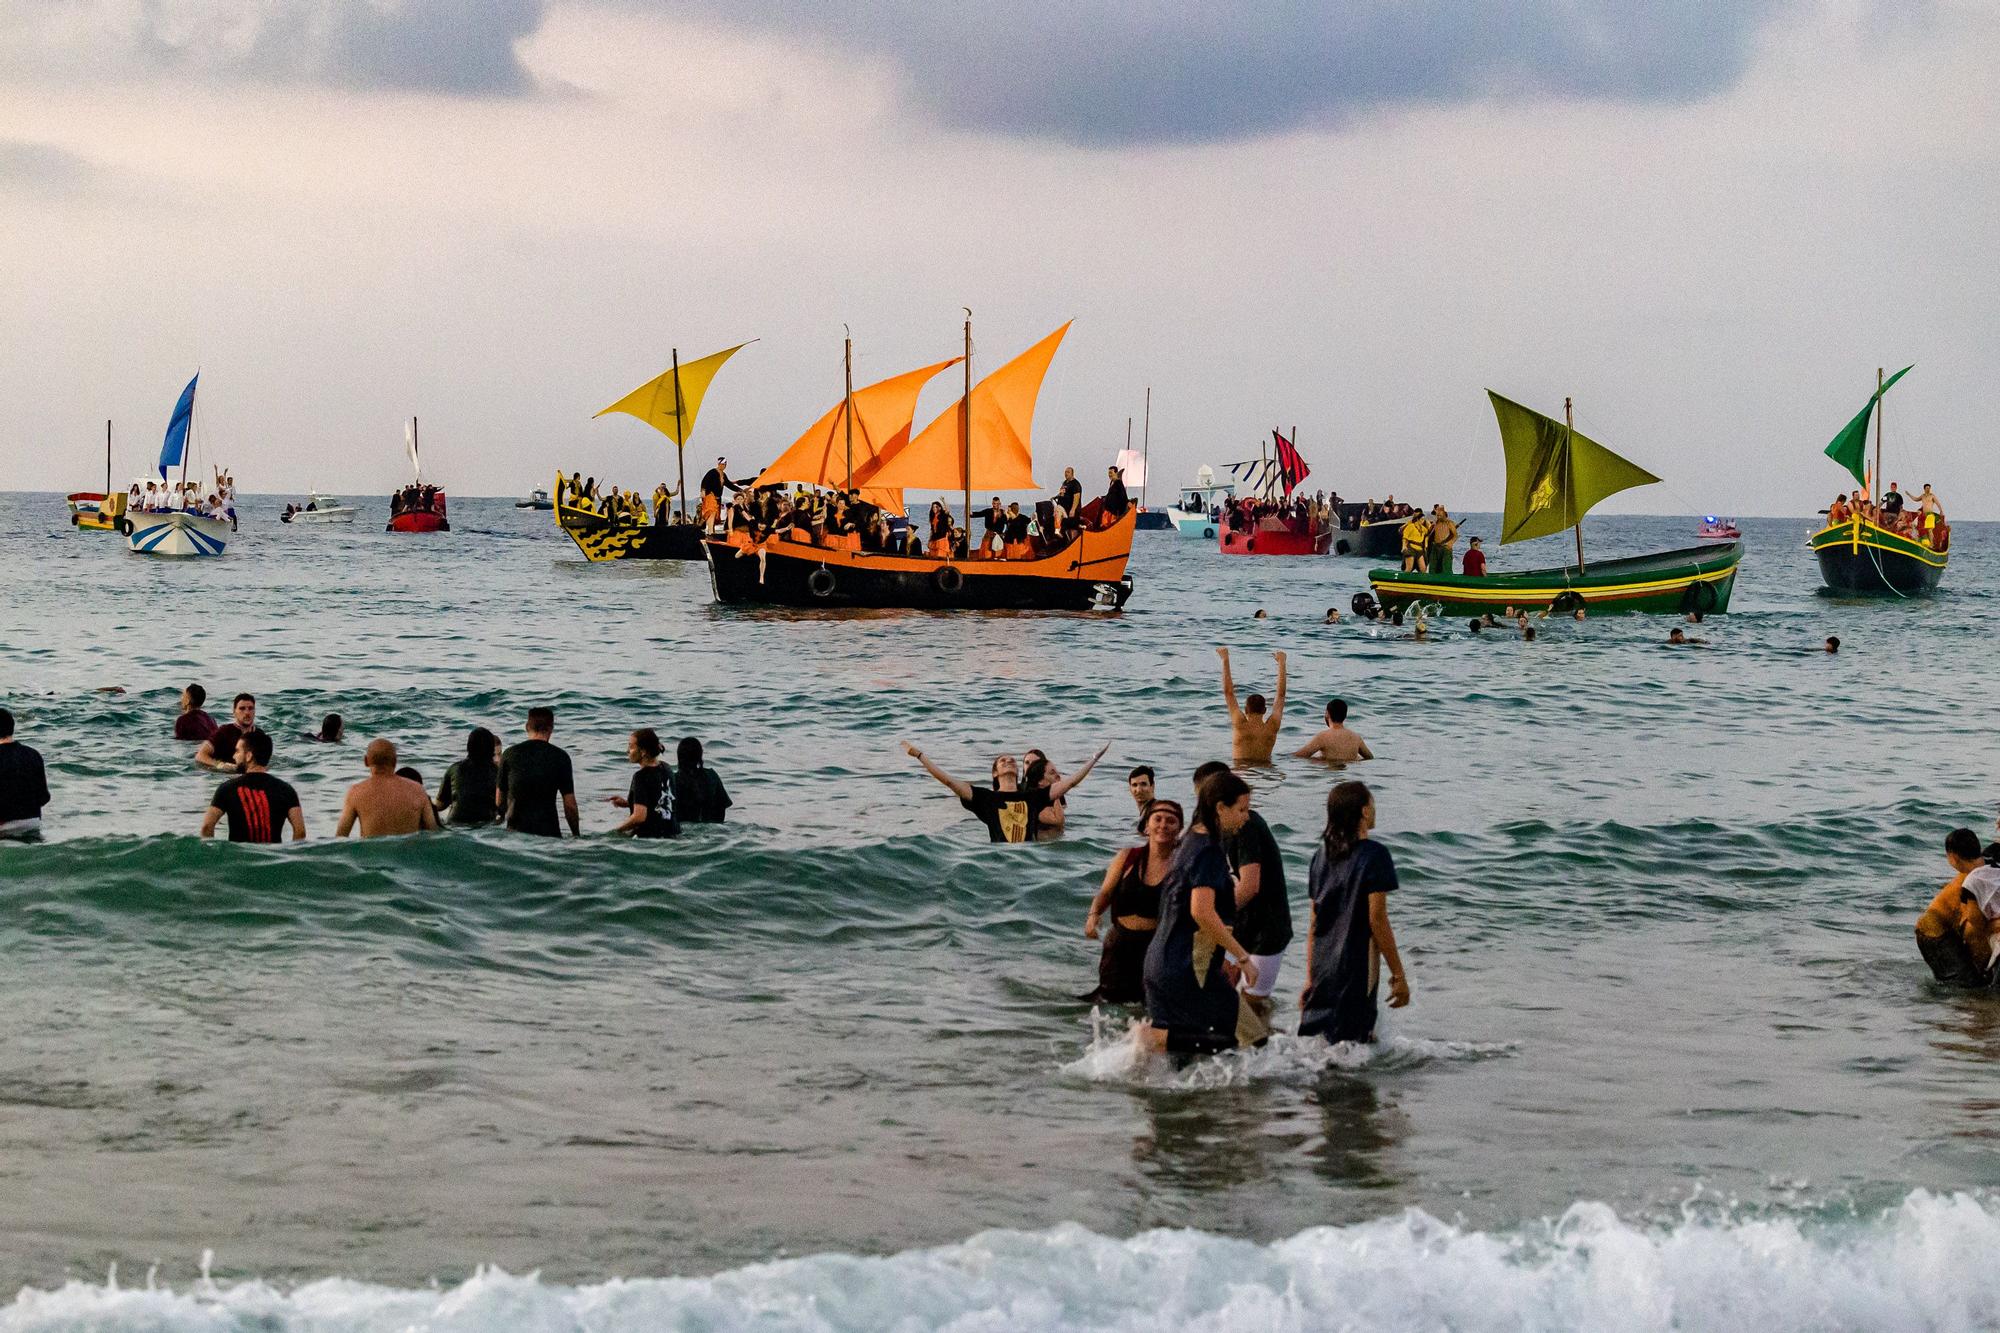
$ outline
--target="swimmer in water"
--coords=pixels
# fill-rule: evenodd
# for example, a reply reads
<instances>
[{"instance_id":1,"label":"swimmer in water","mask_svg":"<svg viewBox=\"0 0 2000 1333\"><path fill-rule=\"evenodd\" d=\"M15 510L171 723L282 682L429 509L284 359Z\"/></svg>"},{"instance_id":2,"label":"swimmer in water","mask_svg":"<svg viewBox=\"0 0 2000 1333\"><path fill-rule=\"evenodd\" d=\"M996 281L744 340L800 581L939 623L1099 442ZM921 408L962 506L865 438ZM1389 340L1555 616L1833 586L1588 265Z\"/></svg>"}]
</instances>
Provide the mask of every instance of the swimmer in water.
<instances>
[{"instance_id":1,"label":"swimmer in water","mask_svg":"<svg viewBox=\"0 0 2000 1333\"><path fill-rule=\"evenodd\" d=\"M1295 758L1316 759L1332 764L1342 764L1375 758L1363 738L1346 726L1349 709L1345 699L1334 699L1327 704L1324 711L1325 727L1293 754Z\"/></svg>"},{"instance_id":2,"label":"swimmer in water","mask_svg":"<svg viewBox=\"0 0 2000 1333\"><path fill-rule=\"evenodd\" d=\"M1689 638L1683 629L1675 627L1670 632L1667 642L1668 646L1706 646L1708 641L1701 638Z\"/></svg>"},{"instance_id":3,"label":"swimmer in water","mask_svg":"<svg viewBox=\"0 0 2000 1333\"><path fill-rule=\"evenodd\" d=\"M1828 654L1837 654L1840 648L1840 639L1836 636L1828 636L1824 643L1824 652Z\"/></svg>"},{"instance_id":4,"label":"swimmer in water","mask_svg":"<svg viewBox=\"0 0 2000 1333\"><path fill-rule=\"evenodd\" d=\"M1140 765L1132 769L1128 775L1128 790L1132 797L1136 807L1142 817L1155 798L1155 773L1153 767L1146 765Z\"/></svg>"},{"instance_id":5,"label":"swimmer in water","mask_svg":"<svg viewBox=\"0 0 2000 1333\"><path fill-rule=\"evenodd\" d=\"M1236 694L1228 648L1219 646L1216 650L1221 660L1222 685L1232 727L1233 762L1237 764L1268 764L1271 760L1285 705L1287 685L1287 658L1283 651L1273 653L1278 668L1275 698L1267 715L1264 697L1253 692L1239 707Z\"/></svg>"},{"instance_id":6,"label":"swimmer in water","mask_svg":"<svg viewBox=\"0 0 2000 1333\"><path fill-rule=\"evenodd\" d=\"M362 839L412 834L422 831L434 831L439 827L433 806L422 785L396 774L397 750L392 742L379 738L369 743L363 755L370 776L348 789L336 829L336 837L344 838L358 825Z\"/></svg>"},{"instance_id":7,"label":"swimmer in water","mask_svg":"<svg viewBox=\"0 0 2000 1333\"><path fill-rule=\"evenodd\" d=\"M1325 614L1324 623L1329 624L1336 624L1341 623L1342 618L1337 608L1329 607Z\"/></svg>"}]
</instances>

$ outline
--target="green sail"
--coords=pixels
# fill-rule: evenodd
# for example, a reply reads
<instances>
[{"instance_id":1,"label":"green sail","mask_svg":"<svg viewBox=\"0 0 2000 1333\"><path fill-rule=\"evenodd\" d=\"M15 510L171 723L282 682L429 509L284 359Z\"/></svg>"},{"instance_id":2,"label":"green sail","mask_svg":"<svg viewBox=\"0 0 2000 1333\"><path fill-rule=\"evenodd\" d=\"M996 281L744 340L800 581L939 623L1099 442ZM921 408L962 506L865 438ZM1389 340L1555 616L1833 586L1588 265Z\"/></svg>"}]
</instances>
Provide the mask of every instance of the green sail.
<instances>
[{"instance_id":1,"label":"green sail","mask_svg":"<svg viewBox=\"0 0 2000 1333\"><path fill-rule=\"evenodd\" d=\"M1489 391L1500 429L1507 462L1507 484L1501 541L1506 544L1557 533L1575 525L1595 504L1622 490L1657 482L1661 479L1560 423Z\"/></svg>"},{"instance_id":2,"label":"green sail","mask_svg":"<svg viewBox=\"0 0 2000 1333\"><path fill-rule=\"evenodd\" d=\"M1870 398L1864 408L1837 434L1824 451L1827 456L1842 465L1862 487L1870 485L1866 467L1867 434L1870 418L1883 394L1914 366L1907 366L1887 379Z\"/></svg>"}]
</instances>

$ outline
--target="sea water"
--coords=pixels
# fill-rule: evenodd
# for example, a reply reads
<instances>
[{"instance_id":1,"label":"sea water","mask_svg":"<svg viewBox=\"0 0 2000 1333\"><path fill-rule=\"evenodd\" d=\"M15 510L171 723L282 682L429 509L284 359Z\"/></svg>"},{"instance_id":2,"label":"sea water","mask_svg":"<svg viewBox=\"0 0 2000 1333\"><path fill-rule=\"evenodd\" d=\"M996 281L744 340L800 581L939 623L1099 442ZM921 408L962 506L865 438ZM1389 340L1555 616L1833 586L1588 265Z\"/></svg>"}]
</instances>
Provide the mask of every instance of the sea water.
<instances>
[{"instance_id":1,"label":"sea water","mask_svg":"<svg viewBox=\"0 0 2000 1333\"><path fill-rule=\"evenodd\" d=\"M1670 650L1661 618L1543 621L1538 642L1321 621L1366 584L1362 560L1233 560L1170 532L1137 538L1134 599L1123 615L817 615L714 607L701 565L588 566L543 513L455 498L451 535L386 535L379 501L351 528L288 529L257 499L223 560L166 563L66 527L59 496L0 496L0 699L50 765L48 842L0 848L0 1274L0 1328L1057 1328L1968 1327L2000 1322L2000 1002L1930 984L1909 925L1943 878L1942 833L1993 826L1997 533L1965 522L1940 597L1864 604L1819 596L1803 519L1750 520L1733 613L1687 628L1708 645ZM1136 840L1124 770L1148 762L1181 799L1196 763L1228 753L1215 645L1230 645L1240 689L1274 693L1273 651L1289 653L1292 748L1336 695L1380 758L1361 767L1404 881L1391 906L1416 996L1371 1050L1298 1041L1176 1068L1132 1056L1122 1014L1077 1003L1096 973L1081 921L1109 856ZM555 706L592 831L615 824L630 728L701 737L736 801L729 823L668 843L536 842L492 831L367 844L326 841L367 738L390 736L433 786L476 724L513 739L535 703ZM215 784L169 736L177 690L202 681L216 715L250 689L315 839L301 848L240 848L193 838ZM996 753L1043 747L1066 773L1108 739L1104 765L1072 793L1062 842L1001 848L897 744L906 738L972 781ZM1287 855L1296 917L1331 772L1289 759L1249 776ZM1694 519L1591 518L1592 557L1693 544ZM1568 539L1495 550L1493 518L1474 516L1500 570L1562 559ZM1295 944L1277 990L1285 1030L1304 957ZM349 744L307 743L326 711L346 716Z\"/></svg>"}]
</instances>

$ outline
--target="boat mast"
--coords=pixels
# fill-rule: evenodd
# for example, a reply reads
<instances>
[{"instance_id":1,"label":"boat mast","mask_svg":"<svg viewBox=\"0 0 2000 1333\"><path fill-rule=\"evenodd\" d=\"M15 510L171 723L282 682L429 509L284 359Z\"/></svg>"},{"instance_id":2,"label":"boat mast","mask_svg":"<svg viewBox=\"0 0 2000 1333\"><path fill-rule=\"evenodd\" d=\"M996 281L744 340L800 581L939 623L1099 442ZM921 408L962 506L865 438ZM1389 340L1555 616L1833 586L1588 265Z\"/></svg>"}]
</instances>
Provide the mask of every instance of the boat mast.
<instances>
[{"instance_id":1,"label":"boat mast","mask_svg":"<svg viewBox=\"0 0 2000 1333\"><path fill-rule=\"evenodd\" d=\"M853 427L852 342L850 329L845 339L844 353L845 387L844 408L846 447L846 490L851 492L853 488Z\"/></svg>"},{"instance_id":2,"label":"boat mast","mask_svg":"<svg viewBox=\"0 0 2000 1333\"><path fill-rule=\"evenodd\" d=\"M1565 397L1565 419L1566 433L1564 458L1566 499L1571 508L1572 522L1576 545L1578 574L1586 573L1581 527L1581 516L1574 513L1573 457L1572 453L1573 429L1573 417L1572 398Z\"/></svg>"},{"instance_id":3,"label":"boat mast","mask_svg":"<svg viewBox=\"0 0 2000 1333\"><path fill-rule=\"evenodd\" d=\"M1875 466L1872 479L1870 505L1878 504L1882 489L1882 429L1885 406L1882 396L1884 384L1884 367L1878 367L1878 392L1876 404L1876 433Z\"/></svg>"},{"instance_id":4,"label":"boat mast","mask_svg":"<svg viewBox=\"0 0 2000 1333\"><path fill-rule=\"evenodd\" d=\"M962 478L964 485L965 537L967 558L970 557L972 526L970 493L970 395L972 391L972 361L971 310L964 307L966 315L964 326L964 378L965 388L960 407L962 446Z\"/></svg>"},{"instance_id":5,"label":"boat mast","mask_svg":"<svg viewBox=\"0 0 2000 1333\"><path fill-rule=\"evenodd\" d=\"M107 503L111 494L112 474L111 449L112 424L111 420L107 419L106 426L106 486L105 491Z\"/></svg>"},{"instance_id":6,"label":"boat mast","mask_svg":"<svg viewBox=\"0 0 2000 1333\"><path fill-rule=\"evenodd\" d=\"M1146 479L1149 472L1150 404L1150 385L1145 390L1144 426L1142 441L1142 476L1139 489L1140 493L1139 508L1143 512L1145 508Z\"/></svg>"},{"instance_id":7,"label":"boat mast","mask_svg":"<svg viewBox=\"0 0 2000 1333\"><path fill-rule=\"evenodd\" d=\"M678 481L681 516L686 517L685 488L685 449L683 420L684 406L678 367L677 347L672 349L672 376L673 380L678 468Z\"/></svg>"}]
</instances>

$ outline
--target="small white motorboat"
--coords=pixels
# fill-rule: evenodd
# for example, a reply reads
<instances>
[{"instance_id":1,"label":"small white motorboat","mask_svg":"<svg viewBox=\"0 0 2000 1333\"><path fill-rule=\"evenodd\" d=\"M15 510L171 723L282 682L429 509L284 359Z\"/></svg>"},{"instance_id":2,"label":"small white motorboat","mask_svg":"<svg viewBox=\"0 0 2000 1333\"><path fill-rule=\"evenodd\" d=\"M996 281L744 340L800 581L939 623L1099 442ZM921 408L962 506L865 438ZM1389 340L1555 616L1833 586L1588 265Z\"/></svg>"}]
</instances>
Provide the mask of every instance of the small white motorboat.
<instances>
[{"instance_id":1,"label":"small white motorboat","mask_svg":"<svg viewBox=\"0 0 2000 1333\"><path fill-rule=\"evenodd\" d=\"M308 502L302 506L288 506L286 512L280 515L280 521L293 524L351 524L356 520L357 512L355 507L341 503L337 498L324 496L315 491L308 491Z\"/></svg>"},{"instance_id":2,"label":"small white motorboat","mask_svg":"<svg viewBox=\"0 0 2000 1333\"><path fill-rule=\"evenodd\" d=\"M516 509L552 510L554 506L548 491L540 488L534 490L528 498L517 500L515 504Z\"/></svg>"}]
</instances>

